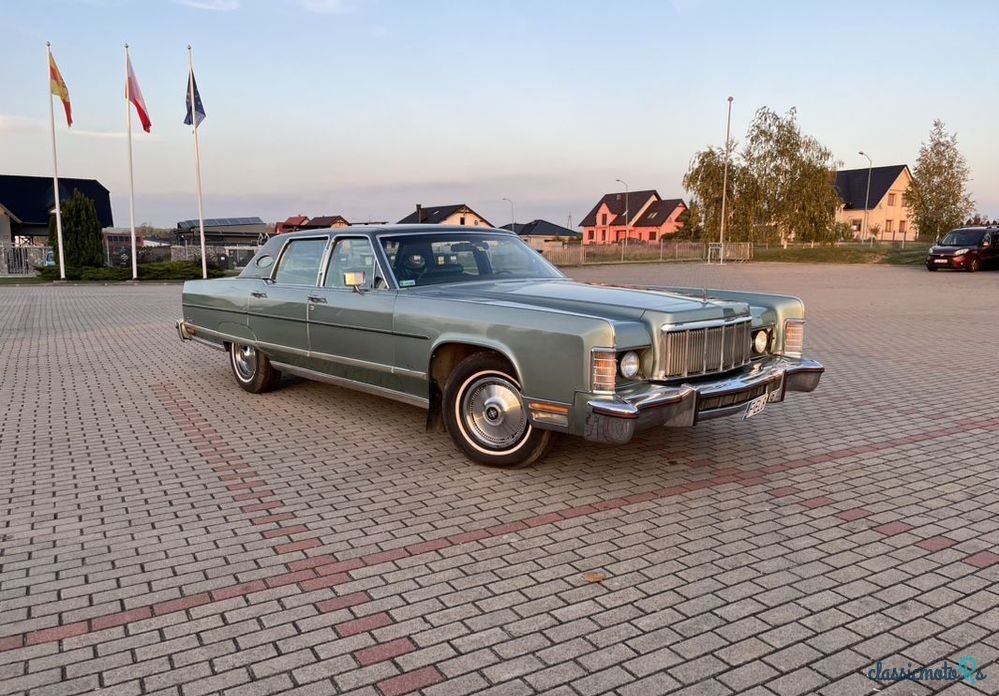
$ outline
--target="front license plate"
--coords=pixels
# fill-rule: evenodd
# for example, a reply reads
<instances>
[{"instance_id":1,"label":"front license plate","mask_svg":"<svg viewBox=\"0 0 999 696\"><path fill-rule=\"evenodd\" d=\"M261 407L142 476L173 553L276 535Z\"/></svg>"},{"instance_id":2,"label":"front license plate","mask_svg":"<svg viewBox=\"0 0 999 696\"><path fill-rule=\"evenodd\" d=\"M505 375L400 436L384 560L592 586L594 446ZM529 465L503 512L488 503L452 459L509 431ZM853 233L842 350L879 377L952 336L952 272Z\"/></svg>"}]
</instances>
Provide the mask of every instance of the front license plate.
<instances>
[{"instance_id":1,"label":"front license plate","mask_svg":"<svg viewBox=\"0 0 999 696\"><path fill-rule=\"evenodd\" d=\"M767 405L769 396L768 394L764 394L748 402L746 409L744 413L743 420L750 418L764 411Z\"/></svg>"},{"instance_id":2,"label":"front license plate","mask_svg":"<svg viewBox=\"0 0 999 696\"><path fill-rule=\"evenodd\" d=\"M948 260L944 259L934 259L934 263L942 264L946 264Z\"/></svg>"}]
</instances>

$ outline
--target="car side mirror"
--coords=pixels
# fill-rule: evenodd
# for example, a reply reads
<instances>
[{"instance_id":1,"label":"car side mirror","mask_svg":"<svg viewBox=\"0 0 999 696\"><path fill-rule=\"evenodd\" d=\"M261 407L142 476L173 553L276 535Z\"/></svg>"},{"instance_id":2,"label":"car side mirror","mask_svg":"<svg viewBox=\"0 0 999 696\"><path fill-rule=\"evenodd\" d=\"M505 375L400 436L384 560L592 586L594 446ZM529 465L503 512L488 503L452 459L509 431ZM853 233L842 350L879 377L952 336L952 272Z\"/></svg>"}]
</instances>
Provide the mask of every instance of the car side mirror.
<instances>
[{"instance_id":1,"label":"car side mirror","mask_svg":"<svg viewBox=\"0 0 999 696\"><path fill-rule=\"evenodd\" d=\"M343 278L344 287L352 287L355 292L361 292L361 290L366 283L366 274L363 272L345 272Z\"/></svg>"}]
</instances>

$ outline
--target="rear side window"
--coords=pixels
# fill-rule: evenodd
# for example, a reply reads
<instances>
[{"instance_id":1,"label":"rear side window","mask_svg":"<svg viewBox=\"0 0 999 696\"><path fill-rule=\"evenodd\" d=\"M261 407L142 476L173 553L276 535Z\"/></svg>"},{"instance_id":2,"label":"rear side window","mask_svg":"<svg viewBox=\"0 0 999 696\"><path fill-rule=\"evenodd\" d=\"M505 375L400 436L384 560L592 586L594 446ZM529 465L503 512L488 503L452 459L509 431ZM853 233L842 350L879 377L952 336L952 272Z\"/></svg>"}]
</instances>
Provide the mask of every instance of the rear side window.
<instances>
[{"instance_id":1,"label":"rear side window","mask_svg":"<svg viewBox=\"0 0 999 696\"><path fill-rule=\"evenodd\" d=\"M319 270L327 241L326 237L318 239L305 239L289 241L278 264L274 278L275 282L288 284L307 285L316 285Z\"/></svg>"}]
</instances>

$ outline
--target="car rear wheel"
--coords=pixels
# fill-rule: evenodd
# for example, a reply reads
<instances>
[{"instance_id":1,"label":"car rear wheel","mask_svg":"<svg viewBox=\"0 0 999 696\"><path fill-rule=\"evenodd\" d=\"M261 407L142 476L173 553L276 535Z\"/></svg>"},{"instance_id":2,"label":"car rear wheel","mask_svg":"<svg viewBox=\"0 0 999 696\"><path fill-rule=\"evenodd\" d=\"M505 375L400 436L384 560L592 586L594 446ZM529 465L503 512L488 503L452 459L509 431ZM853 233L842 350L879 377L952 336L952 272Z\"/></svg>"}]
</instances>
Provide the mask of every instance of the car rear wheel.
<instances>
[{"instance_id":1,"label":"car rear wheel","mask_svg":"<svg viewBox=\"0 0 999 696\"><path fill-rule=\"evenodd\" d=\"M530 423L519 384L506 360L494 353L476 353L463 360L451 374L445 387L443 408L445 425L455 443L467 457L480 464L497 467L513 467L530 465L542 457L550 443L551 432L534 428Z\"/></svg>"},{"instance_id":2,"label":"car rear wheel","mask_svg":"<svg viewBox=\"0 0 999 696\"><path fill-rule=\"evenodd\" d=\"M977 272L981 266L981 261L976 257L970 259L967 264L967 268L968 272Z\"/></svg>"},{"instance_id":3,"label":"car rear wheel","mask_svg":"<svg viewBox=\"0 0 999 696\"><path fill-rule=\"evenodd\" d=\"M277 387L280 380L281 373L272 366L267 356L261 353L254 347L233 342L229 347L229 362L237 384L243 389L251 393L263 393L272 390Z\"/></svg>"}]
</instances>

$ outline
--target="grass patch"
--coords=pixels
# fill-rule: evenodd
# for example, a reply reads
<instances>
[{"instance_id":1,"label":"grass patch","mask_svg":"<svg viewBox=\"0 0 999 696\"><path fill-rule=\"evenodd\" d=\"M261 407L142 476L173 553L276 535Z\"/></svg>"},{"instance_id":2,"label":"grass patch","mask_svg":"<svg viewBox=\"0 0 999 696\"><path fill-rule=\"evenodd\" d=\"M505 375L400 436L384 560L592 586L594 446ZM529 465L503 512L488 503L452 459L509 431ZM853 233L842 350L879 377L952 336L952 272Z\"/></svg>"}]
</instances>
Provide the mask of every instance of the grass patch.
<instances>
[{"instance_id":1,"label":"grass patch","mask_svg":"<svg viewBox=\"0 0 999 696\"><path fill-rule=\"evenodd\" d=\"M768 249L756 247L753 254L753 261L814 263L863 264L917 265L925 263L926 251L926 244L915 242L905 249L890 247L840 247L818 246L813 248L805 247L792 247L785 249L778 247Z\"/></svg>"},{"instance_id":2,"label":"grass patch","mask_svg":"<svg viewBox=\"0 0 999 696\"><path fill-rule=\"evenodd\" d=\"M12 286L32 284L40 284L50 282L45 279L37 276L18 276L16 277L0 277L0 286Z\"/></svg>"}]
</instances>

